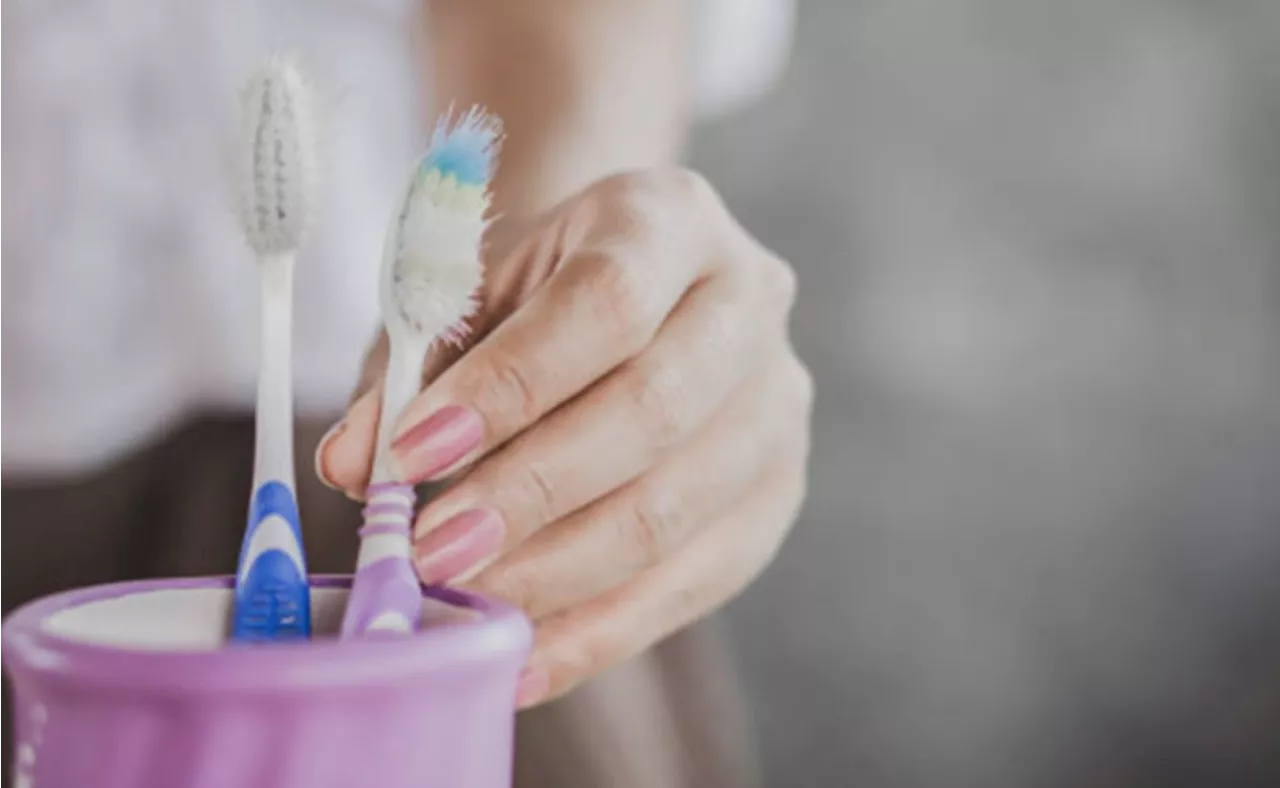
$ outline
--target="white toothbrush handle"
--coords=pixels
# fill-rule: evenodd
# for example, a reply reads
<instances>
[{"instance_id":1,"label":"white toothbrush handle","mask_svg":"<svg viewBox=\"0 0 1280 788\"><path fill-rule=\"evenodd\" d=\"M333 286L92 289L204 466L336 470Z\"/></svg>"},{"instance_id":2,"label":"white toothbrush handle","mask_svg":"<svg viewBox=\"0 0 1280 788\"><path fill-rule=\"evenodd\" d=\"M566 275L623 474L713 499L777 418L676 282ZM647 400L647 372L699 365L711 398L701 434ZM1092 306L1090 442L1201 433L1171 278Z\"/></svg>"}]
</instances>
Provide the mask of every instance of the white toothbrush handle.
<instances>
[{"instance_id":1,"label":"white toothbrush handle","mask_svg":"<svg viewBox=\"0 0 1280 788\"><path fill-rule=\"evenodd\" d=\"M254 489L270 481L280 481L293 492L295 488L291 359L292 289L294 258L291 253L261 260L262 279L261 352L256 411Z\"/></svg>"},{"instance_id":2,"label":"white toothbrush handle","mask_svg":"<svg viewBox=\"0 0 1280 788\"><path fill-rule=\"evenodd\" d=\"M422 367L427 348L407 337L398 337L393 334L389 339L388 363L383 391L382 404L377 433L374 463L370 480L371 484L397 481L395 469L392 465L390 444L394 436L394 430L404 410L422 389Z\"/></svg>"},{"instance_id":3,"label":"white toothbrush handle","mask_svg":"<svg viewBox=\"0 0 1280 788\"><path fill-rule=\"evenodd\" d=\"M238 565L232 635L240 641L263 641L310 636L309 586L295 491L293 444L291 367L292 255L261 260L262 292L259 381L255 420L255 461L253 491Z\"/></svg>"}]
</instances>

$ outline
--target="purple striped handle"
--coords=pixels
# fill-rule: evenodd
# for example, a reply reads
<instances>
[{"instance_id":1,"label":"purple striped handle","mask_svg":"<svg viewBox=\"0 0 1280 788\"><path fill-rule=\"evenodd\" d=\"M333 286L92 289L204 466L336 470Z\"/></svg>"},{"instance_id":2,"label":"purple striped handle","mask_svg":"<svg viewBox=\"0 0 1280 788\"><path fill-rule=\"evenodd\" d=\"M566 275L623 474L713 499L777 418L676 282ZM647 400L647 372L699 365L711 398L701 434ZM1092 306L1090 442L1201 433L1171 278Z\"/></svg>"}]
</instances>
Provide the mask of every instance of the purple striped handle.
<instances>
[{"instance_id":1,"label":"purple striped handle","mask_svg":"<svg viewBox=\"0 0 1280 788\"><path fill-rule=\"evenodd\" d=\"M421 591L419 581L411 562L404 556L388 556L370 562L358 568L353 579L352 588L342 622L341 637L365 635L375 623L401 616L412 631L416 630L421 618ZM414 493L411 485L384 483L370 486L368 504L364 510L364 525L360 532L362 540L384 536L402 536L409 539L414 499Z\"/></svg>"}]
</instances>

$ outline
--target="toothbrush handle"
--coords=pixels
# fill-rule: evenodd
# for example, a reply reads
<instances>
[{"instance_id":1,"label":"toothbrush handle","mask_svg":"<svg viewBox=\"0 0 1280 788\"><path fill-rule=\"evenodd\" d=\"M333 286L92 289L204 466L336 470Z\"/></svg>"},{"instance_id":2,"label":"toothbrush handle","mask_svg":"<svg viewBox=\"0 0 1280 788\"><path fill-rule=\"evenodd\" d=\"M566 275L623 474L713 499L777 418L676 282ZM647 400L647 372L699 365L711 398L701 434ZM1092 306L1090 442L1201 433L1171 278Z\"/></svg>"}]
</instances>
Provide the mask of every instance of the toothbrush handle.
<instances>
[{"instance_id":1,"label":"toothbrush handle","mask_svg":"<svg viewBox=\"0 0 1280 788\"><path fill-rule=\"evenodd\" d=\"M236 585L232 635L236 640L259 640L310 636L309 591L296 498L288 485L272 479L258 487L251 502L248 525L242 545Z\"/></svg>"},{"instance_id":2,"label":"toothbrush handle","mask_svg":"<svg viewBox=\"0 0 1280 788\"><path fill-rule=\"evenodd\" d=\"M361 539L360 556L343 620L341 636L350 637L381 630L406 633L416 630L421 617L422 597L419 581L409 558L409 537L415 497L412 486L398 483L381 483L370 486L368 503L364 510L365 524L360 533Z\"/></svg>"}]
</instances>

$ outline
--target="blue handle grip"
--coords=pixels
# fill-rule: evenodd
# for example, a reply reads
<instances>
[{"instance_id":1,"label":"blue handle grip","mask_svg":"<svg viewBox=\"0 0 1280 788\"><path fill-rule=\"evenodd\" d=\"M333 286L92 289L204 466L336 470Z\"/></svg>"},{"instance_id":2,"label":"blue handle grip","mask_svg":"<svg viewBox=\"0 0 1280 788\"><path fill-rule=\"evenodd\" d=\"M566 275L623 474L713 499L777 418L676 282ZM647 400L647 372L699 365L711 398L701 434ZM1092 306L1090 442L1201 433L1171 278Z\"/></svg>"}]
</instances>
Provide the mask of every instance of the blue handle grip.
<instances>
[{"instance_id":1,"label":"blue handle grip","mask_svg":"<svg viewBox=\"0 0 1280 788\"><path fill-rule=\"evenodd\" d=\"M251 502L246 533L242 544L236 588L232 632L233 639L243 641L261 641L306 638L311 636L309 590L298 510L292 490L285 484L275 480L264 483L256 492Z\"/></svg>"},{"instance_id":2,"label":"blue handle grip","mask_svg":"<svg viewBox=\"0 0 1280 788\"><path fill-rule=\"evenodd\" d=\"M292 492L288 486L281 482L272 480L264 483L258 490L253 498L249 515L249 526L254 526L273 514L282 516L293 527L296 536L300 537L301 533L297 506Z\"/></svg>"}]
</instances>

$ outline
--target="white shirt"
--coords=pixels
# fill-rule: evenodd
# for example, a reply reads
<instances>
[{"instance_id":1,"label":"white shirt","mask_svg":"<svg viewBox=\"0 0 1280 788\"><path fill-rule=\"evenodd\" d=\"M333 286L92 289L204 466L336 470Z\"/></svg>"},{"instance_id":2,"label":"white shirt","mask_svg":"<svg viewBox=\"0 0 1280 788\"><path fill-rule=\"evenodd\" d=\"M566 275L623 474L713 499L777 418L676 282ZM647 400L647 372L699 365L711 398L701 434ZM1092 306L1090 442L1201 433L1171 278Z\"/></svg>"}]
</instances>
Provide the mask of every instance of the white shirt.
<instances>
[{"instance_id":1,"label":"white shirt","mask_svg":"<svg viewBox=\"0 0 1280 788\"><path fill-rule=\"evenodd\" d=\"M75 472L92 467L144 442L194 410L250 410L255 392L258 271L236 223L232 158L238 130L237 90L250 70L272 51L296 51L325 94L325 183L317 219L305 242L296 276L294 368L299 413L332 413L343 406L376 323L376 268L392 199L423 138L420 71L409 34L419 4L413 0L224 0L194 3L165 0L88 0L70 4L27 0L5 4L2 143L11 151L4 176L3 409L10 421L3 433L4 476ZM785 59L793 10L787 0L718 0L699 5L695 81L703 111L721 112L768 87Z\"/></svg>"}]
</instances>

